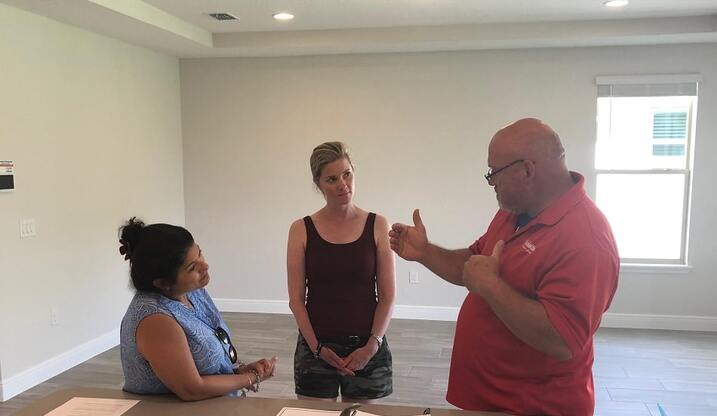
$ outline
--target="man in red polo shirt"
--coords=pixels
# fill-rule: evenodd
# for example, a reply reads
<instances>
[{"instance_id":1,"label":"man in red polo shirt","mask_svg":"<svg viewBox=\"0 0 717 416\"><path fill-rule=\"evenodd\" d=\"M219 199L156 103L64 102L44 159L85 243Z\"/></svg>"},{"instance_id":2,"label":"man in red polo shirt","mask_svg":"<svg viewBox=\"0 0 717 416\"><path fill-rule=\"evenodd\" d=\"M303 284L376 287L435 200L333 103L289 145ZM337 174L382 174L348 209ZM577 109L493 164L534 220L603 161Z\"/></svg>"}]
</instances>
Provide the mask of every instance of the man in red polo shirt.
<instances>
[{"instance_id":1,"label":"man in red polo shirt","mask_svg":"<svg viewBox=\"0 0 717 416\"><path fill-rule=\"evenodd\" d=\"M592 415L594 410L593 369L593 336L614 295L618 282L619 257L608 222L585 192L583 176L568 170L560 138L549 126L536 119L522 119L498 131L489 144L487 182L494 188L500 208L483 236L468 248L449 251L430 242L417 209L413 215L414 225L394 224L390 233L391 248L402 258L420 262L446 281L467 287L468 291L457 320L447 397L449 402L461 408L473 410L503 411L523 415Z\"/></svg>"}]
</instances>

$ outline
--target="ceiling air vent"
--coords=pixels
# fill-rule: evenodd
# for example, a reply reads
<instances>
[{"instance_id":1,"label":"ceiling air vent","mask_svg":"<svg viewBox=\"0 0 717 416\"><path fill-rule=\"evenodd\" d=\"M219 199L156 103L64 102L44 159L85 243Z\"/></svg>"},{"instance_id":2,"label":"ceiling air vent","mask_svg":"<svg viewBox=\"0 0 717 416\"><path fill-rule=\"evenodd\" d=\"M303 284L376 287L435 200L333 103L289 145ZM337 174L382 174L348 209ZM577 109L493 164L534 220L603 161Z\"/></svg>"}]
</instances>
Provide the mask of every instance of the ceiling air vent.
<instances>
[{"instance_id":1,"label":"ceiling air vent","mask_svg":"<svg viewBox=\"0 0 717 416\"><path fill-rule=\"evenodd\" d=\"M238 18L228 13L209 13L209 16L219 21L220 21L240 20Z\"/></svg>"}]
</instances>

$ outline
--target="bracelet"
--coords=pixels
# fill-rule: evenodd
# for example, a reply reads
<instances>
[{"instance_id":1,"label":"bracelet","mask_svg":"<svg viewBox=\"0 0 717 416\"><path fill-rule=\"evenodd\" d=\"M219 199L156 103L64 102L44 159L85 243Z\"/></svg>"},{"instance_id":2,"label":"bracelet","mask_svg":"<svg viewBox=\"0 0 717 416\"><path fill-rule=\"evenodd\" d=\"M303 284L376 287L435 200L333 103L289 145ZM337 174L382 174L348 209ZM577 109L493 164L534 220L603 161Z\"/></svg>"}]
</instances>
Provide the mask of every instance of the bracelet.
<instances>
[{"instance_id":1,"label":"bracelet","mask_svg":"<svg viewBox=\"0 0 717 416\"><path fill-rule=\"evenodd\" d=\"M377 336L372 333L371 335L370 333L370 337L374 339L377 343L380 349L383 343L383 339Z\"/></svg>"},{"instance_id":2,"label":"bracelet","mask_svg":"<svg viewBox=\"0 0 717 416\"><path fill-rule=\"evenodd\" d=\"M313 354L315 359L319 359L320 357L320 353L323 347L323 344L320 342L318 342L317 347Z\"/></svg>"},{"instance_id":3,"label":"bracelet","mask_svg":"<svg viewBox=\"0 0 717 416\"><path fill-rule=\"evenodd\" d=\"M259 390L259 383L261 382L261 378L259 374L255 369L251 369L250 371L254 374L255 378L254 382L251 382L251 378L252 377L248 376L250 383L250 389L254 392L258 392Z\"/></svg>"}]
</instances>

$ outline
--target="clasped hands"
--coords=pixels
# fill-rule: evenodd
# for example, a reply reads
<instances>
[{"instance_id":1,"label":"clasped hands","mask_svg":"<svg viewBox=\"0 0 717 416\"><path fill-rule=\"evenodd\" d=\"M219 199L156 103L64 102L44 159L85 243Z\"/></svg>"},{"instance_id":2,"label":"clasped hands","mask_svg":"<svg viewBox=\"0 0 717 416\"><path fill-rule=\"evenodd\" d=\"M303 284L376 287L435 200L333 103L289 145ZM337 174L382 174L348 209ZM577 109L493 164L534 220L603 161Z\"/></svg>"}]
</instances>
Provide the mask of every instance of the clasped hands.
<instances>
[{"instance_id":1,"label":"clasped hands","mask_svg":"<svg viewBox=\"0 0 717 416\"><path fill-rule=\"evenodd\" d=\"M276 364L279 359L275 356L270 359L263 358L257 361L245 365L239 368L237 372L239 374L253 373L258 377L257 382L264 381L274 376L276 371ZM258 383L256 383L248 387L249 390L257 392L256 391Z\"/></svg>"},{"instance_id":2,"label":"clasped hands","mask_svg":"<svg viewBox=\"0 0 717 416\"><path fill-rule=\"evenodd\" d=\"M321 350L319 357L335 368L340 375L355 376L355 372L363 369L378 350L378 346L376 342L372 342L372 339L369 339L366 345L356 349L347 356L343 358L339 357L331 348L324 346Z\"/></svg>"}]
</instances>

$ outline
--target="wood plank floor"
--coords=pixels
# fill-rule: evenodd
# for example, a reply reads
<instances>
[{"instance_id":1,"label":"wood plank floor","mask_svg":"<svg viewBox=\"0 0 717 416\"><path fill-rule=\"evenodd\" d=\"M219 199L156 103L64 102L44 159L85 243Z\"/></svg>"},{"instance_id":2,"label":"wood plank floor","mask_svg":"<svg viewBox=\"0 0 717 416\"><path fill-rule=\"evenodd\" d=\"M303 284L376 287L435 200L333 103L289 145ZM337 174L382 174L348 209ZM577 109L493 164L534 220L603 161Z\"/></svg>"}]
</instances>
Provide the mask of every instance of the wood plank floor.
<instances>
[{"instance_id":1,"label":"wood plank floor","mask_svg":"<svg viewBox=\"0 0 717 416\"><path fill-rule=\"evenodd\" d=\"M657 402L663 407L669 416L717 416L717 333L641 330L601 329L596 336L596 359L594 367L597 416L659 416ZM389 404L406 404L433 407L451 407L445 400L445 395L454 327L454 323L449 322L406 320L393 320L387 337L394 357L394 393L381 402ZM279 357L278 375L272 380L262 384L259 396L294 398L292 360L297 331L292 317L288 315L233 313L226 313L225 317L233 332L233 338L244 362L274 355ZM85 362L0 405L0 416L9 415L33 401L61 388L87 386L120 389L123 383L118 346Z\"/></svg>"}]
</instances>

